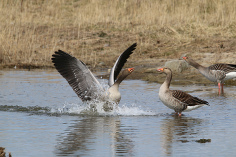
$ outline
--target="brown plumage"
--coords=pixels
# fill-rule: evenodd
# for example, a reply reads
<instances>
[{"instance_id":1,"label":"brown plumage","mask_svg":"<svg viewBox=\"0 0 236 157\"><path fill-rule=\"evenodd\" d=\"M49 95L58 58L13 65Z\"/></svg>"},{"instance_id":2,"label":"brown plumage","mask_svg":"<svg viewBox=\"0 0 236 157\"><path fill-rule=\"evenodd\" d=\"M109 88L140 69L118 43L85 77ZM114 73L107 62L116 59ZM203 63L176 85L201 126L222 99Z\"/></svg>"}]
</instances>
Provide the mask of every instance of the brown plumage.
<instances>
[{"instance_id":1,"label":"brown plumage","mask_svg":"<svg viewBox=\"0 0 236 157\"><path fill-rule=\"evenodd\" d=\"M204 100L202 100L196 97L191 96L191 95L179 90L171 90L169 89L170 83L172 79L172 73L171 69L167 68L161 68L156 70L159 72L161 72L166 74L166 78L164 82L161 86L159 92L159 97L163 104L172 109L181 116L181 112L186 111L190 111L198 108L205 105L208 105L208 102Z\"/></svg>"},{"instance_id":2,"label":"brown plumage","mask_svg":"<svg viewBox=\"0 0 236 157\"><path fill-rule=\"evenodd\" d=\"M200 99L196 97L191 96L191 95L179 90L172 90L172 96L184 103L188 104L188 106L193 106L201 104L208 104L208 102Z\"/></svg>"}]
</instances>

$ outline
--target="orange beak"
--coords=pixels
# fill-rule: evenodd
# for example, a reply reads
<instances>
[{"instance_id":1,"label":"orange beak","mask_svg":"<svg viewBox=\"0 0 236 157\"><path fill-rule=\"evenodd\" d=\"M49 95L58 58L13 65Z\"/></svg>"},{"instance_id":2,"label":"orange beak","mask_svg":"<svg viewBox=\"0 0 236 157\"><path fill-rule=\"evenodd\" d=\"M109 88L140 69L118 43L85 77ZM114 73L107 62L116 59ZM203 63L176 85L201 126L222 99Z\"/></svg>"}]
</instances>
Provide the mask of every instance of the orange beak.
<instances>
[{"instance_id":1,"label":"orange beak","mask_svg":"<svg viewBox=\"0 0 236 157\"><path fill-rule=\"evenodd\" d=\"M159 68L161 69L157 69L157 71L162 72L164 71L164 68Z\"/></svg>"},{"instance_id":2,"label":"orange beak","mask_svg":"<svg viewBox=\"0 0 236 157\"><path fill-rule=\"evenodd\" d=\"M186 58L188 57L183 57L184 60L188 59Z\"/></svg>"},{"instance_id":3,"label":"orange beak","mask_svg":"<svg viewBox=\"0 0 236 157\"><path fill-rule=\"evenodd\" d=\"M133 72L134 70L134 68L128 68L129 73L130 72Z\"/></svg>"}]
</instances>

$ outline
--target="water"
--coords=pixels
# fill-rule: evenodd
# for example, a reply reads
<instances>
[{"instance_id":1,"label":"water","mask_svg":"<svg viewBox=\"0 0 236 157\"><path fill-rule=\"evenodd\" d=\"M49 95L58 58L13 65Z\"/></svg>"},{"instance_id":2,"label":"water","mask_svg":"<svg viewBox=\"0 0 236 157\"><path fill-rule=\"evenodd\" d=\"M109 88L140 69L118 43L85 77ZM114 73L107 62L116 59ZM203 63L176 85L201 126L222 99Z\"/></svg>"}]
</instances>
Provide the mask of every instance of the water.
<instances>
[{"instance_id":1,"label":"water","mask_svg":"<svg viewBox=\"0 0 236 157\"><path fill-rule=\"evenodd\" d=\"M211 106L205 106L190 112L184 112L181 118L174 115L172 110L163 105L158 98L158 92L160 84L152 83L136 80L126 80L121 84L120 89L122 97L118 110L110 113L102 112L95 114L91 112L86 112L89 107L82 103L64 79L55 71L0 71L0 146L6 148L6 152L10 152L14 156L21 157L32 156L36 157L49 156L108 156L206 156L235 156L236 138L236 88L233 86L225 86L225 96L217 96L217 86L211 84L207 86L190 85L188 86L171 86L172 89L178 89L186 91L191 94L199 97L208 101ZM205 144L197 141L201 139L206 139ZM108 80L100 79L100 81L104 85Z\"/></svg>"}]
</instances>

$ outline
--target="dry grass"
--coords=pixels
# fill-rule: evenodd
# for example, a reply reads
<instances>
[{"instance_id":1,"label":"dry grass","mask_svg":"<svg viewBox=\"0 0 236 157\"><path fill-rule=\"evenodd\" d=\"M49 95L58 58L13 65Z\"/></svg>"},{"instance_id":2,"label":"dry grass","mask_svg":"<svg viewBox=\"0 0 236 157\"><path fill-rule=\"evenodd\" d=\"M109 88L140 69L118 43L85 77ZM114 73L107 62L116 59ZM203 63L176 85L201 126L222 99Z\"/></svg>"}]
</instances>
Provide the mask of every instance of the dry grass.
<instances>
[{"instance_id":1,"label":"dry grass","mask_svg":"<svg viewBox=\"0 0 236 157\"><path fill-rule=\"evenodd\" d=\"M0 5L0 64L3 66L32 66L45 67L52 66L50 59L52 54L56 50L61 49L71 53L84 61L94 67L98 65L110 66L118 54L134 42L138 43L137 55L133 57L137 60L142 60L146 58L151 58L155 59L164 58L175 58L184 53L191 52L204 53L212 51L218 56L223 52L231 53L235 54L236 20L236 0L203 0L199 1L191 0L126 0L122 1L118 0L51 0L47 1L43 0L1 0ZM213 62L219 61L221 57L215 57Z\"/></svg>"}]
</instances>

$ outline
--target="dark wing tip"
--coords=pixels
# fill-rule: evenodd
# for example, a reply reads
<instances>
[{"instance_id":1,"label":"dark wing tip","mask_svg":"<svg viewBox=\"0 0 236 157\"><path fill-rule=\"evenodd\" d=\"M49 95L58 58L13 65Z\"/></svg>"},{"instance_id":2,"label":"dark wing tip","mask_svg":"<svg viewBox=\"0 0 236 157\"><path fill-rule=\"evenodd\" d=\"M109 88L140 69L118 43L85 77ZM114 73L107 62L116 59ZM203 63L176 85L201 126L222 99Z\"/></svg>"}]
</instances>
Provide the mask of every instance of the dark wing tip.
<instances>
[{"instance_id":1,"label":"dark wing tip","mask_svg":"<svg viewBox=\"0 0 236 157\"><path fill-rule=\"evenodd\" d=\"M54 52L54 54L53 54L51 59L53 63L60 62L62 61L71 58L69 59L73 58L74 58L74 57L67 53L59 49L59 50Z\"/></svg>"},{"instance_id":2,"label":"dark wing tip","mask_svg":"<svg viewBox=\"0 0 236 157\"><path fill-rule=\"evenodd\" d=\"M69 54L59 49L57 52L56 50L52 56L58 56L69 55Z\"/></svg>"},{"instance_id":3,"label":"dark wing tip","mask_svg":"<svg viewBox=\"0 0 236 157\"><path fill-rule=\"evenodd\" d=\"M209 106L211 105L207 102L208 101L202 100L206 103L203 103Z\"/></svg>"},{"instance_id":4,"label":"dark wing tip","mask_svg":"<svg viewBox=\"0 0 236 157\"><path fill-rule=\"evenodd\" d=\"M128 49L126 50L131 51L135 50L137 45L137 43L132 44ZM134 52L132 52L132 53L133 53Z\"/></svg>"},{"instance_id":5,"label":"dark wing tip","mask_svg":"<svg viewBox=\"0 0 236 157\"><path fill-rule=\"evenodd\" d=\"M51 60L53 60L59 56L63 55L61 54L66 52L59 50L57 52L56 50L52 56Z\"/></svg>"},{"instance_id":6,"label":"dark wing tip","mask_svg":"<svg viewBox=\"0 0 236 157\"><path fill-rule=\"evenodd\" d=\"M204 100L197 97L193 97L196 103L203 104L210 106L208 102Z\"/></svg>"},{"instance_id":7,"label":"dark wing tip","mask_svg":"<svg viewBox=\"0 0 236 157\"><path fill-rule=\"evenodd\" d=\"M136 48L137 44L138 43L135 43L133 44L125 50L122 54L127 55L128 57L125 59L129 58L130 53L131 55Z\"/></svg>"},{"instance_id":8,"label":"dark wing tip","mask_svg":"<svg viewBox=\"0 0 236 157\"><path fill-rule=\"evenodd\" d=\"M130 46L135 48L134 49L136 48L137 44L138 43L134 43L134 44Z\"/></svg>"},{"instance_id":9,"label":"dark wing tip","mask_svg":"<svg viewBox=\"0 0 236 157\"><path fill-rule=\"evenodd\" d=\"M234 68L236 68L236 64L227 64L230 66Z\"/></svg>"},{"instance_id":10,"label":"dark wing tip","mask_svg":"<svg viewBox=\"0 0 236 157\"><path fill-rule=\"evenodd\" d=\"M112 67L116 68L114 70L114 80L116 80L116 79L124 65L127 61L127 60L136 48L137 44L138 43L135 43L133 44L124 51L119 57L117 61L117 64Z\"/></svg>"}]
</instances>

